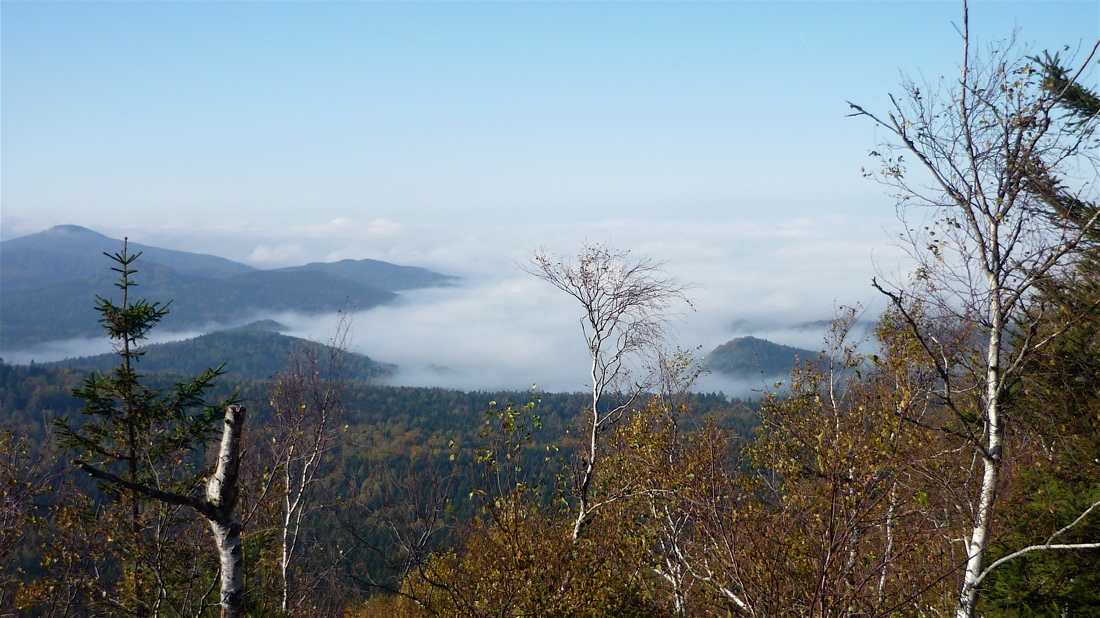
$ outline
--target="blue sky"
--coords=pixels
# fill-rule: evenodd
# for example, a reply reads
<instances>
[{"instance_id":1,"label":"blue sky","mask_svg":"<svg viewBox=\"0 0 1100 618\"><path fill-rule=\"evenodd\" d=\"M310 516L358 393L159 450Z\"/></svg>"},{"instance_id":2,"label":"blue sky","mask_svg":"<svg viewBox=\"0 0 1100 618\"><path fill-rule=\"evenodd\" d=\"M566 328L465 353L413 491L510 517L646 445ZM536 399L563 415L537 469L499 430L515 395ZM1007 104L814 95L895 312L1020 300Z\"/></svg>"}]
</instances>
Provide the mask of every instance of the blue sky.
<instances>
[{"instance_id":1,"label":"blue sky","mask_svg":"<svg viewBox=\"0 0 1100 618\"><path fill-rule=\"evenodd\" d=\"M425 218L446 223L591 221L612 218L719 220L760 215L871 214L881 210L881 191L858 178L858 167L876 139L868 123L846 118L846 99L882 109L902 70L930 78L952 73L958 61L958 2L426 2L3 2L2 213L17 231L62 220L92 225L278 222L312 224L341 217L414 223ZM1042 49L1091 43L1100 33L1096 2L978 2L973 3L971 20L979 40L994 41L1021 27L1021 39Z\"/></svg>"},{"instance_id":2,"label":"blue sky","mask_svg":"<svg viewBox=\"0 0 1100 618\"><path fill-rule=\"evenodd\" d=\"M958 74L961 1L583 2L3 2L0 8L0 236L7 239L68 222L149 244L220 255L265 267L347 258L376 258L461 275L472 283L448 296L421 295L419 305L363 316L364 352L407 367L419 362L413 340L442 360L497 357L501 378L474 383L468 372L449 385L490 388L537 380L549 370L523 364L526 357L576 357L538 334L575 327L568 306L515 268L537 247L572 253L584 239L611 242L667 262L670 273L697 284L697 312L682 326L684 344L709 349L736 334L763 334L788 345L813 345L806 335L781 329L827 316L835 303L874 303L869 277L905 268L887 237L895 221L893 199L859 172L880 137L865 119L848 118L848 99L882 112L903 76L932 81ZM1013 2L971 1L971 32L980 46L1012 36L1036 50L1090 47L1100 35L1100 9L1095 0ZM550 308L558 316L505 328L508 319ZM466 345L440 346L460 329L469 335ZM416 326L393 326L402 317L415 316Z\"/></svg>"}]
</instances>

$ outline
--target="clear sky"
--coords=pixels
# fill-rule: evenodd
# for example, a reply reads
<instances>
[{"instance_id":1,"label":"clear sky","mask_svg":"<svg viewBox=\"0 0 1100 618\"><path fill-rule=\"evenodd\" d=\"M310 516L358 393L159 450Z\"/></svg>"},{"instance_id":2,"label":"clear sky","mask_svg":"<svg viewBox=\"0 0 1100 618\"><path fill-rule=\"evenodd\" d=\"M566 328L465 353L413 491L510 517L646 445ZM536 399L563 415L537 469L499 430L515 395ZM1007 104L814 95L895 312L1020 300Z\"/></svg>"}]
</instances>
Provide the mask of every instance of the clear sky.
<instances>
[{"instance_id":1,"label":"clear sky","mask_svg":"<svg viewBox=\"0 0 1100 618\"><path fill-rule=\"evenodd\" d=\"M960 2L2 2L2 205L6 237L57 221L94 225L315 224L342 218L412 224L426 219L441 223L590 221L612 218L722 220L760 215L868 214L881 210L880 191L861 182L856 171L876 139L868 123L846 118L846 99L881 108L903 71L932 78L952 72L958 61ZM971 21L979 40L991 42L1020 27L1020 38L1042 49L1089 44L1100 34L1100 8L1093 2L973 2Z\"/></svg>"},{"instance_id":2,"label":"clear sky","mask_svg":"<svg viewBox=\"0 0 1100 618\"><path fill-rule=\"evenodd\" d=\"M859 173L878 137L867 121L848 117L847 99L884 111L903 74L930 81L957 74L961 1L700 2L3 2L0 6L0 235L6 239L67 222L151 244L211 253L266 267L348 257L386 259L468 276L501 277L536 246L572 252L584 238L613 241L668 261L670 270L714 296L712 324L730 324L751 304L757 314L800 309L811 317L867 283L893 217L893 200ZM1100 35L1100 5L1095 1L973 1L971 31L981 45L1012 35L1035 50L1089 47ZM736 285L750 300L719 300L717 290ZM755 268L760 286L736 278Z\"/></svg>"}]
</instances>

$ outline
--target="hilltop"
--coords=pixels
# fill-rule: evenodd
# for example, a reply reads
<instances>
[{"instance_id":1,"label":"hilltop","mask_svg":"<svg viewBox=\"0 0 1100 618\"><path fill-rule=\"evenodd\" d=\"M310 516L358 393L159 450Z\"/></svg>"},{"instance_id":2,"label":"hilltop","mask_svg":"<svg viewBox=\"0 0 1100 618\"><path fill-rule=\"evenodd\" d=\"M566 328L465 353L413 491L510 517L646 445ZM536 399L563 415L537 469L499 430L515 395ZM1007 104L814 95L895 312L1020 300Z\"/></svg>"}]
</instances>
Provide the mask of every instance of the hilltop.
<instances>
[{"instance_id":1,"label":"hilltop","mask_svg":"<svg viewBox=\"0 0 1100 618\"><path fill-rule=\"evenodd\" d=\"M809 350L777 344L763 339L749 336L733 339L715 348L706 358L706 365L711 371L737 377L769 376L788 375L798 361L814 358L816 354Z\"/></svg>"},{"instance_id":2,"label":"hilltop","mask_svg":"<svg viewBox=\"0 0 1100 618\"><path fill-rule=\"evenodd\" d=\"M292 354L304 348L311 348L323 359L333 351L330 346L278 333L279 324L266 320L239 328L211 333L181 341L144 346L139 366L142 372L166 372L196 375L209 367L217 367L224 362L226 374L236 379L253 380L264 380L285 369ZM345 359L345 377L352 382L370 383L391 373L397 368L393 365L381 364L362 354L347 352ZM102 371L117 367L120 358L114 353L63 360L44 364Z\"/></svg>"},{"instance_id":3,"label":"hilltop","mask_svg":"<svg viewBox=\"0 0 1100 618\"><path fill-rule=\"evenodd\" d=\"M171 312L163 324L168 330L227 328L278 312L289 311L311 314L342 310L366 309L393 301L399 291L448 284L457 278L425 269L372 260L345 260L334 263L317 263L265 271L220 257L130 243L129 252L143 254L136 264L141 295L151 300L172 301ZM79 226L63 225L35 234L0 242L0 350L17 350L34 344L101 334L93 304L96 296L110 298L117 293L114 283L118 275L110 270L112 264L103 254L120 252L124 242Z\"/></svg>"}]
</instances>

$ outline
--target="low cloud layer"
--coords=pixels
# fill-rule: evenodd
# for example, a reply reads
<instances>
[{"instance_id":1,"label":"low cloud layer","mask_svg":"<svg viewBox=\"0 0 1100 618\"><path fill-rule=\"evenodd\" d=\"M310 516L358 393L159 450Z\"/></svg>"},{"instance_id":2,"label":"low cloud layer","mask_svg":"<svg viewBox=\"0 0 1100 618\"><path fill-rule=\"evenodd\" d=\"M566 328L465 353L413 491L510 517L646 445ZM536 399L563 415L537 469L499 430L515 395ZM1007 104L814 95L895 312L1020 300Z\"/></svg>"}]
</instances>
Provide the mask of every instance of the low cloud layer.
<instances>
[{"instance_id":1,"label":"low cloud layer","mask_svg":"<svg viewBox=\"0 0 1100 618\"><path fill-rule=\"evenodd\" d=\"M878 269L890 273L902 269L901 252L889 246L886 228L895 222L833 217L782 221L676 222L611 221L589 224L519 227L439 227L344 219L302 230L231 229L201 230L99 230L115 236L126 234L142 243L221 255L263 268L317 261L370 258L423 267L463 278L456 286L402 292L397 303L354 315L353 349L400 367L395 384L473 389L526 389L535 384L548 391L583 390L588 386L586 352L579 325L580 307L566 295L521 269L537 248L564 255L576 254L583 242L608 244L663 263L667 273L690 285L695 311L686 308L674 324L679 345L702 355L735 336L753 335L786 345L819 349L823 329L805 325L830 318L836 305L869 304L871 316L882 306L868 284ZM289 334L325 341L335 329L335 316L273 316L291 328ZM700 387L739 394L763 385L709 376ZM44 361L92 341L35 350L35 360ZM21 353L6 360L23 362L31 357Z\"/></svg>"}]
</instances>

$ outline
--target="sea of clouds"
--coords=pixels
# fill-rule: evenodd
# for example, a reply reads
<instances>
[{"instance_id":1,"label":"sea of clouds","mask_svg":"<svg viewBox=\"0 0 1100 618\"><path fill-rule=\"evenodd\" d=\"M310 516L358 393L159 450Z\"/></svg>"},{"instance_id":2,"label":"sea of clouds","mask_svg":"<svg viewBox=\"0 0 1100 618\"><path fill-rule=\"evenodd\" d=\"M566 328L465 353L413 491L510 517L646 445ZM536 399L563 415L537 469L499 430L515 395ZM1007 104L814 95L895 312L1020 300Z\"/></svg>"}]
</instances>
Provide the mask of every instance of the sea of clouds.
<instances>
[{"instance_id":1,"label":"sea of clouds","mask_svg":"<svg viewBox=\"0 0 1100 618\"><path fill-rule=\"evenodd\" d=\"M574 299L523 270L536 250L574 256L585 242L609 244L661 263L667 274L688 285L693 307L684 306L673 322L677 344L701 357L733 337L752 335L782 344L815 350L821 348L823 325L840 305L863 305L870 321L884 305L869 285L873 276L895 277L906 269L902 252L889 243L894 219L871 220L837 216L783 220L681 222L624 220L554 225L439 225L339 219L323 224L283 228L258 226L166 227L149 230L105 228L97 231L151 245L217 255L265 269L318 261L369 258L422 267L461 278L453 285L402 292L396 303L352 313L351 349L399 367L392 384L484 390L540 388L549 391L585 390L589 384L587 354L579 323L580 307ZM9 362L48 361L70 356L111 351L106 340L74 340L4 355ZM325 342L333 336L339 316L268 315L242 316L242 320L271 316L288 327L288 334ZM771 375L745 381L712 374L702 377L698 389L743 395L770 382ZM201 334L159 332L152 341L167 341Z\"/></svg>"}]
</instances>

